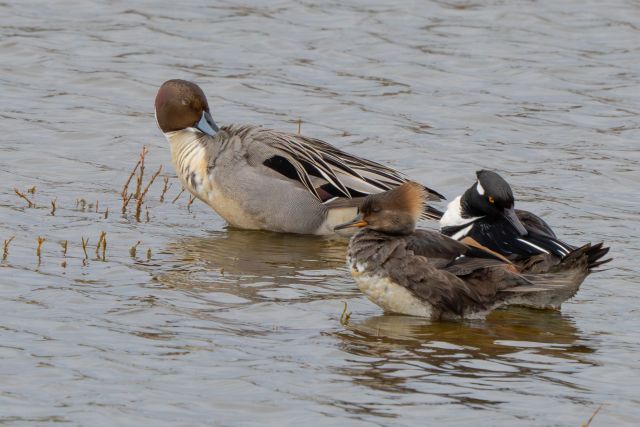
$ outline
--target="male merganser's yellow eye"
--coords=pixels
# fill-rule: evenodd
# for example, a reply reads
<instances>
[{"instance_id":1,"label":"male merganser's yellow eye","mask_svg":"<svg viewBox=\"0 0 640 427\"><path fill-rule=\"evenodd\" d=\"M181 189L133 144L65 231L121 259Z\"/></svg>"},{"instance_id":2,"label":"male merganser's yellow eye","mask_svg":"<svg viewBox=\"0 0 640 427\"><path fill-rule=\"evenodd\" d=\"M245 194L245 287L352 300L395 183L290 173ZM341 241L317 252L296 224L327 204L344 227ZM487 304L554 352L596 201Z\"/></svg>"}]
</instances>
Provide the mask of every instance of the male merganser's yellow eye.
<instances>
[{"instance_id":1,"label":"male merganser's yellow eye","mask_svg":"<svg viewBox=\"0 0 640 427\"><path fill-rule=\"evenodd\" d=\"M491 204L494 204L495 200L493 197L494 196L489 196L488 199Z\"/></svg>"}]
</instances>

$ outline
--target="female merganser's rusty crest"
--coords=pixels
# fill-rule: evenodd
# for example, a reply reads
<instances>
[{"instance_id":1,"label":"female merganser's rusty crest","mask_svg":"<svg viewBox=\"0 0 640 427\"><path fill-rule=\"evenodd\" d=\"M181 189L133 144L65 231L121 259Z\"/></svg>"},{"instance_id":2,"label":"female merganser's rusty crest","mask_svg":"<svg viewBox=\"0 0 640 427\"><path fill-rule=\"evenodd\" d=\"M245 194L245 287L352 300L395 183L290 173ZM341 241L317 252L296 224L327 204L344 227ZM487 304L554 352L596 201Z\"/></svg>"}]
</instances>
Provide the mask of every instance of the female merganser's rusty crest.
<instances>
[{"instance_id":1,"label":"female merganser's rusty crest","mask_svg":"<svg viewBox=\"0 0 640 427\"><path fill-rule=\"evenodd\" d=\"M507 305L521 305L539 308L559 308L562 303L575 294L587 273L588 257L584 248L578 249L564 260L566 269L553 274L521 274L515 266L502 256L479 245L470 246L434 231L415 229L424 201L424 191L419 184L409 182L384 193L368 196L354 219L335 228L358 227L362 229L351 238L347 256L347 263L358 286L372 301L387 311L438 319L445 318L482 317L495 308Z\"/></svg>"},{"instance_id":2,"label":"female merganser's rusty crest","mask_svg":"<svg viewBox=\"0 0 640 427\"><path fill-rule=\"evenodd\" d=\"M218 127L214 121L205 94L196 84L182 80L169 80L160 87L155 102L155 112L158 125L170 143L172 162L182 185L190 192L210 206L231 225L241 228L308 234L332 234L336 225L352 217L365 196L389 190L407 181L399 172L379 164L344 152L318 139L251 126L234 125ZM438 219L442 214L437 210L428 206L424 218ZM439 200L444 198L438 193L423 186L429 200Z\"/></svg>"}]
</instances>

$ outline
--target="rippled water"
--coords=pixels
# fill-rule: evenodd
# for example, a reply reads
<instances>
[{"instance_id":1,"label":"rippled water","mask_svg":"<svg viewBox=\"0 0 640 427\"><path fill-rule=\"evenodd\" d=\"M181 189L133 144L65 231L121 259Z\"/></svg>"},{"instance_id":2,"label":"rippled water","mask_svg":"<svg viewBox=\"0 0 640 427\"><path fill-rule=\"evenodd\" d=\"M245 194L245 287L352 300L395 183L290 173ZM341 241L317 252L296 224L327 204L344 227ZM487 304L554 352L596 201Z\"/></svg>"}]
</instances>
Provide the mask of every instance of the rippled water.
<instances>
[{"instance_id":1,"label":"rippled water","mask_svg":"<svg viewBox=\"0 0 640 427\"><path fill-rule=\"evenodd\" d=\"M0 424L143 425L459 425L581 425L600 404L604 406L591 425L637 425L640 418L638 239L640 160L640 5L634 1L522 1L350 2L316 3L285 0L278 2L128 2L0 2L0 178L0 241L15 236L0 272ZM496 168L510 178L522 206L540 212L569 242L608 241L615 257L610 269L588 278L578 295L558 313L516 309L497 312L483 322L441 323L383 313L358 292L343 266L346 241L231 230L209 209L182 196L170 166L168 148L153 119L153 100L157 87L169 77L196 80L208 94L218 123L255 123L295 132L299 118L304 132L397 168L452 197L469 186L478 167ZM148 198L149 223L119 215L121 189L143 144L148 145L147 176L162 163L172 186L160 204L161 179L152 186ZM96 260L95 247L101 230L107 233L106 261ZM35 185L34 209L14 194ZM345 300L352 315L347 325L339 323ZM40 263L35 255L36 237L45 237ZM82 238L89 238L88 261L83 262ZM66 260L59 243L69 240ZM55 216L50 215L50 200L57 200ZM140 240L135 259L128 249Z\"/></svg>"}]
</instances>

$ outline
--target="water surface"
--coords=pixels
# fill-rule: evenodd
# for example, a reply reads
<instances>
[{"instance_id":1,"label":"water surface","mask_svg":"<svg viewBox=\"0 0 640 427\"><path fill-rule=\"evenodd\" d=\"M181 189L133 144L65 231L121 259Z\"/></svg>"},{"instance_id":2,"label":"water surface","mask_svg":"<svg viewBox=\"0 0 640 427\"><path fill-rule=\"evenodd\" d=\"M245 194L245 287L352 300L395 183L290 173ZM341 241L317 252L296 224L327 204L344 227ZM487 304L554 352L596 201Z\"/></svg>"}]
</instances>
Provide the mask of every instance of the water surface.
<instances>
[{"instance_id":1,"label":"water surface","mask_svg":"<svg viewBox=\"0 0 640 427\"><path fill-rule=\"evenodd\" d=\"M592 425L637 425L640 418L640 338L638 269L640 149L640 5L633 1L598 2L452 1L390 3L377 1L319 3L287 0L276 2L191 2L179 6L169 1L0 2L0 178L0 241L15 236L0 270L0 424L9 425L321 425L350 426L387 425L579 425L603 404ZM300 118L303 132L396 168L451 197L469 187L478 168L498 169L512 183L521 207L538 211L569 242L607 241L615 258L609 269L588 278L577 296L556 313L515 309L496 312L485 321L436 323L412 317L386 315L359 293L344 266L345 240L233 230L203 204L188 205L188 197L179 193L166 142L155 126L152 109L156 88L169 77L194 80L205 89L217 123L257 123L294 132ZM139 224L131 213L120 215L120 191L143 145L148 145L147 176L162 164L172 186L161 204L162 179L152 186ZM107 232L106 260L97 260L95 248L100 231ZM14 194L34 186L35 209ZM339 323L344 301L352 315L347 325ZM45 237L40 262L35 254L37 236ZM90 238L85 261L80 238ZM128 249L140 240L134 259ZM69 240L66 259L60 245Z\"/></svg>"}]
</instances>

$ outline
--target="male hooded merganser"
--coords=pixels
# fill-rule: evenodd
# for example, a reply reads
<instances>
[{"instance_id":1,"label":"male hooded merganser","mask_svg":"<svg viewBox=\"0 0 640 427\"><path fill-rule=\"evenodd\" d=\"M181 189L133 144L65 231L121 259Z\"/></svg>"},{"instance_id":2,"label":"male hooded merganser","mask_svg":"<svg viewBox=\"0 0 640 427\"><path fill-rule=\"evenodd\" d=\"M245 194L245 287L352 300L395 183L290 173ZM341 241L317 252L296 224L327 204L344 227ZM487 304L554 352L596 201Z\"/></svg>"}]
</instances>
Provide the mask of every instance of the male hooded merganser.
<instances>
[{"instance_id":1,"label":"male hooded merganser","mask_svg":"<svg viewBox=\"0 0 640 427\"><path fill-rule=\"evenodd\" d=\"M477 181L461 195L450 202L445 213L440 221L441 232L457 240L479 244L506 257L519 266L521 271L530 272L547 272L563 267L562 260L578 248L559 239L548 224L534 213L514 209L515 201L511 187L502 177L493 171L481 170L476 173ZM594 245L588 244L588 268L592 269L611 260L601 258L610 251L600 243Z\"/></svg>"},{"instance_id":2,"label":"male hooded merganser","mask_svg":"<svg viewBox=\"0 0 640 427\"><path fill-rule=\"evenodd\" d=\"M495 308L507 305L522 305L538 308L557 308L575 293L586 274L587 259L584 248L577 249L566 262L566 269L555 274L520 274L516 267L503 257L478 245L471 246L434 231L414 229L423 207L424 189L418 184L408 182L392 190L379 194L368 196L354 219L335 228L359 227L363 229L351 238L347 256L347 264L359 288L375 303L387 311L438 319L443 318L482 317Z\"/></svg>"},{"instance_id":3,"label":"male hooded merganser","mask_svg":"<svg viewBox=\"0 0 640 427\"><path fill-rule=\"evenodd\" d=\"M365 196L394 188L407 180L402 174L388 167L344 152L318 139L247 125L234 125L218 127L213 120L205 94L197 84L182 80L169 80L160 87L155 100L155 111L157 123L170 144L172 162L182 185L195 196L209 205L230 224L239 228L308 234L333 234L335 225L352 217ZM442 213L428 206L424 218L439 219ZM429 200L441 200L443 196L425 187Z\"/></svg>"}]
</instances>

